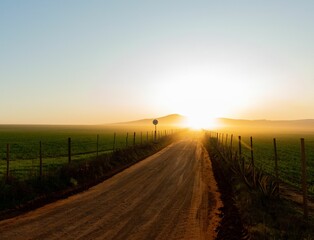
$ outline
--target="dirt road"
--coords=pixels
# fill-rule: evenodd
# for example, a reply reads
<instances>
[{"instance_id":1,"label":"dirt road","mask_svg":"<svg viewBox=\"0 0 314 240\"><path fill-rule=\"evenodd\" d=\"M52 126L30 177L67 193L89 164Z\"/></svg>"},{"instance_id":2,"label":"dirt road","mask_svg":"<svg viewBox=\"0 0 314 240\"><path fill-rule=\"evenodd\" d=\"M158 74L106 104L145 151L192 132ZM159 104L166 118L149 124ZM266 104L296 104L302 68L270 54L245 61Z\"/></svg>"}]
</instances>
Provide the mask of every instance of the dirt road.
<instances>
[{"instance_id":1,"label":"dirt road","mask_svg":"<svg viewBox=\"0 0 314 240\"><path fill-rule=\"evenodd\" d=\"M215 239L215 229L219 222L218 209L222 205L207 153L197 139L185 139L169 146L160 152L148 158L85 192L45 206L36 210L15 218L6 220L0 222L0 239L117 239L149 239L186 239L190 240L197 239Z\"/></svg>"}]
</instances>

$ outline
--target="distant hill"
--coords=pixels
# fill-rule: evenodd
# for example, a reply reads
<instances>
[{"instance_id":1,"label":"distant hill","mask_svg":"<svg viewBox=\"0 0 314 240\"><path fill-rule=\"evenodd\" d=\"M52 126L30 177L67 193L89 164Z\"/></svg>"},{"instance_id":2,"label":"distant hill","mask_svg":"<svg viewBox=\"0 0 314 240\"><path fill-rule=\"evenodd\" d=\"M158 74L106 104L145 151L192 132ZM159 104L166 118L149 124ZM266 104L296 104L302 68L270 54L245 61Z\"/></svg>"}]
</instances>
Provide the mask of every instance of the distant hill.
<instances>
[{"instance_id":1,"label":"distant hill","mask_svg":"<svg viewBox=\"0 0 314 240\"><path fill-rule=\"evenodd\" d=\"M134 121L115 123L110 125L119 125L138 126L143 126L152 125L153 120L156 119L158 120L158 125L163 126L183 126L187 118L179 114L172 114L166 116L153 118L143 119Z\"/></svg>"},{"instance_id":2,"label":"distant hill","mask_svg":"<svg viewBox=\"0 0 314 240\"><path fill-rule=\"evenodd\" d=\"M256 130L265 131L269 130L274 131L278 130L283 131L307 131L314 132L314 119L289 120L253 120L235 119L221 118L217 120L220 124L222 128L233 129L240 129L238 130L247 129L252 129Z\"/></svg>"},{"instance_id":3,"label":"distant hill","mask_svg":"<svg viewBox=\"0 0 314 240\"><path fill-rule=\"evenodd\" d=\"M219 118L215 120L218 124L217 128L226 130L243 132L243 131L266 132L272 132L276 131L283 132L285 131L290 132L314 132L314 119L288 120L253 120L237 119L223 118ZM155 118L159 121L158 126L163 127L186 127L187 117L183 116L179 114L173 114L169 115L160 117L143 119L132 121L109 124L105 124L108 126L125 127L151 127L153 126L152 122Z\"/></svg>"}]
</instances>

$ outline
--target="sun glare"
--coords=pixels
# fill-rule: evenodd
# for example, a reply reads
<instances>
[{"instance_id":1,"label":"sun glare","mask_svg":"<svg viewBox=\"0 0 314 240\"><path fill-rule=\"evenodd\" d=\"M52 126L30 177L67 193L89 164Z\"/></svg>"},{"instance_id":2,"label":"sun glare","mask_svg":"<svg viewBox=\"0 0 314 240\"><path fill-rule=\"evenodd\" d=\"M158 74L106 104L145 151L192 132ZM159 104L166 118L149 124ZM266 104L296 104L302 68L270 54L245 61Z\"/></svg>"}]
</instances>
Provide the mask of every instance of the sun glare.
<instances>
[{"instance_id":1,"label":"sun glare","mask_svg":"<svg viewBox=\"0 0 314 240\"><path fill-rule=\"evenodd\" d=\"M207 66L191 66L186 70L176 69L160 76L156 80L154 99L154 105L160 107L168 112L177 112L189 118L187 126L195 129L208 128L216 128L218 123L212 118L218 118L222 117L235 116L246 111L255 103L255 96L258 96L258 92L251 90L251 85L250 78L234 67L229 65L218 65L210 64Z\"/></svg>"},{"instance_id":2,"label":"sun glare","mask_svg":"<svg viewBox=\"0 0 314 240\"><path fill-rule=\"evenodd\" d=\"M187 120L187 127L188 127L195 130L208 129L214 129L218 127L218 124L216 119L212 119L199 117L193 116L189 116Z\"/></svg>"}]
</instances>

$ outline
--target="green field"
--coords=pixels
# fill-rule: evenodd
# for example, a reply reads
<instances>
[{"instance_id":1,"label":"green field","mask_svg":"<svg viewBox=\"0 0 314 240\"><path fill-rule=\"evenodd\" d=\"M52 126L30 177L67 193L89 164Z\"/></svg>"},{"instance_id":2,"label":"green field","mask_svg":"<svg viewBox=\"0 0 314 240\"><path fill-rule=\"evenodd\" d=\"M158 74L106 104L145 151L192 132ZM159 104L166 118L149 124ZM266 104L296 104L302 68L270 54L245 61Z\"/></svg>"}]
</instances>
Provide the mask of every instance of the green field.
<instances>
[{"instance_id":1,"label":"green field","mask_svg":"<svg viewBox=\"0 0 314 240\"><path fill-rule=\"evenodd\" d=\"M43 170L46 173L68 162L68 138L71 137L71 160L74 161L86 160L97 156L97 149L99 154L110 152L114 149L124 148L128 146L133 146L134 142L134 131L135 133L135 144L142 144L153 141L153 127L129 126L122 125L118 126L56 126L34 125L25 126L19 125L0 125L0 177L6 175L7 167L7 144L10 144L10 168L10 175L19 178L25 178L39 174L39 163L40 141L42 146ZM160 128L156 136L161 136L166 134L164 128ZM168 129L168 134L172 131Z\"/></svg>"},{"instance_id":2,"label":"green field","mask_svg":"<svg viewBox=\"0 0 314 240\"><path fill-rule=\"evenodd\" d=\"M72 161L81 161L96 157L97 153L97 134L98 136L98 154L110 152L115 148L125 148L128 140L128 146L133 146L134 132L136 133L136 144L142 144L153 141L153 133L154 127L128 126L124 125L108 127L100 126L44 126L36 125L32 126L0 125L0 177L5 176L7 168L6 155L6 144L10 143L10 174L15 177L20 178L27 178L30 176L37 176L39 173L39 142L42 141L43 172L47 174L51 170L68 162L68 138L71 137L71 157ZM254 158L255 166L262 169L270 174L274 174L274 157L273 138L276 138L279 162L279 173L281 180L300 188L301 178L300 143L300 137L305 139L306 152L308 171L308 184L310 193L314 195L314 133L265 133L257 132L241 134L233 132L233 147L236 152L238 149L238 136L241 135L242 139L242 151L248 163L250 160L250 136L253 137ZM166 128L160 128L159 134L164 136ZM227 144L230 144L230 140L231 132L228 132ZM223 139L224 143L226 142L226 132ZM167 128L168 134L173 130ZM114 134L116 134L116 139L114 145Z\"/></svg>"},{"instance_id":3,"label":"green field","mask_svg":"<svg viewBox=\"0 0 314 240\"><path fill-rule=\"evenodd\" d=\"M242 148L242 153L247 163L251 161L250 139L251 135L253 139L253 153L255 166L262 169L272 175L275 175L274 147L273 140L275 137L276 139L278 159L279 176L281 180L296 187L301 188L301 150L300 139L303 138L305 139L306 156L307 164L308 187L310 195L314 195L314 133L255 133L247 134L249 133L241 134L239 133L233 134L233 149L238 152L238 136L241 136ZM228 133L227 143L230 144L230 140L231 132ZM224 141L222 142L226 143L226 132L223 136Z\"/></svg>"}]
</instances>

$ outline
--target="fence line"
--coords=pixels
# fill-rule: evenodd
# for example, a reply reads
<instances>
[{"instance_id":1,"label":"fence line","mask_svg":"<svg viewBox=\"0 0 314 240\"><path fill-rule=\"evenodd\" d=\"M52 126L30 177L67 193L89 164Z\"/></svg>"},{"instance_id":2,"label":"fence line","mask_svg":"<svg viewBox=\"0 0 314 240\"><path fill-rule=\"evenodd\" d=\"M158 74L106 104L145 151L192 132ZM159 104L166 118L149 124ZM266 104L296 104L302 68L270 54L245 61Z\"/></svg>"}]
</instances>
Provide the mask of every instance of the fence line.
<instances>
[{"instance_id":1,"label":"fence line","mask_svg":"<svg viewBox=\"0 0 314 240\"><path fill-rule=\"evenodd\" d=\"M68 163L71 163L71 139L69 136L68 141Z\"/></svg>"},{"instance_id":2,"label":"fence line","mask_svg":"<svg viewBox=\"0 0 314 240\"><path fill-rule=\"evenodd\" d=\"M275 172L276 182L277 182L278 194L280 194L280 187L279 180L278 165L278 158L277 149L276 138L273 139L274 150L274 154L275 166L275 170L274 168Z\"/></svg>"},{"instance_id":3,"label":"fence line","mask_svg":"<svg viewBox=\"0 0 314 240\"><path fill-rule=\"evenodd\" d=\"M132 145L129 144L129 133L126 132L125 145L117 146L117 140L118 136L116 132L114 132L112 140L107 139L102 141L99 134L96 135L96 140L92 141L85 141L80 139L76 142L70 137L67 138L67 142L58 141L46 142L40 140L37 144L33 143L30 149L28 144L26 144L27 148L22 145L13 144L14 148L10 143L6 144L5 156L0 157L0 177L3 174L7 180L11 175L18 178L30 177L36 175L41 179L44 175L44 172L50 171L64 164L71 164L71 162L85 158L96 157L96 158L102 153L107 153L132 146L133 148L137 145L143 145L143 135L142 131L140 137L136 137L136 132L133 133ZM153 143L155 142L153 136L150 142L149 133L147 130L146 137L146 144ZM168 135L166 131L162 135L161 131L157 131L156 134L158 136L157 141L163 136L164 137ZM27 150L25 159L23 156L23 151ZM5 160L5 165L1 164L1 160ZM121 140L124 134L119 134ZM177 131L171 130L172 134Z\"/></svg>"},{"instance_id":4,"label":"fence line","mask_svg":"<svg viewBox=\"0 0 314 240\"><path fill-rule=\"evenodd\" d=\"M42 154L42 144L41 140L39 144L40 148L39 146L39 152L40 166L40 178L42 178L43 174L43 169Z\"/></svg>"},{"instance_id":5,"label":"fence line","mask_svg":"<svg viewBox=\"0 0 314 240\"><path fill-rule=\"evenodd\" d=\"M310 182L308 176L308 168L305 147L305 142L304 138L300 138L300 143L301 148L300 155L300 168L301 180L295 180L295 184L299 185L301 186L300 190L302 191L303 195L303 208L304 218L308 219L308 191L309 187L308 183ZM241 136L238 136L238 152L241 165L244 170L245 158L242 149L242 145L246 147L250 152L250 157L247 157L254 170L255 166L254 150L258 147L253 148L253 136L250 137L250 145L244 144ZM279 182L286 182L286 179L284 179L284 175L279 176L279 169L278 160L279 160L277 148L277 143L276 138L273 138L274 162L275 166L274 167L274 175L278 188L278 193L280 193ZM228 146L227 141L223 142L223 134L219 133L214 134L210 132L209 136L216 136L218 147L223 147L230 150L231 155L234 150L232 146L232 134L230 141L230 146ZM267 173L272 175L272 173L266 170ZM314 179L312 179L312 186L314 182ZM231 157L232 160L232 154Z\"/></svg>"},{"instance_id":6,"label":"fence line","mask_svg":"<svg viewBox=\"0 0 314 240\"><path fill-rule=\"evenodd\" d=\"M10 171L9 168L10 163L9 165L10 159L10 144L7 144L7 148L6 157L7 167L6 176L8 179Z\"/></svg>"},{"instance_id":7,"label":"fence line","mask_svg":"<svg viewBox=\"0 0 314 240\"><path fill-rule=\"evenodd\" d=\"M308 211L307 194L307 179L306 160L305 149L305 145L304 138L301 138L301 163L302 169L301 167L302 175L302 184L303 198L304 216L307 220L308 216Z\"/></svg>"}]
</instances>

